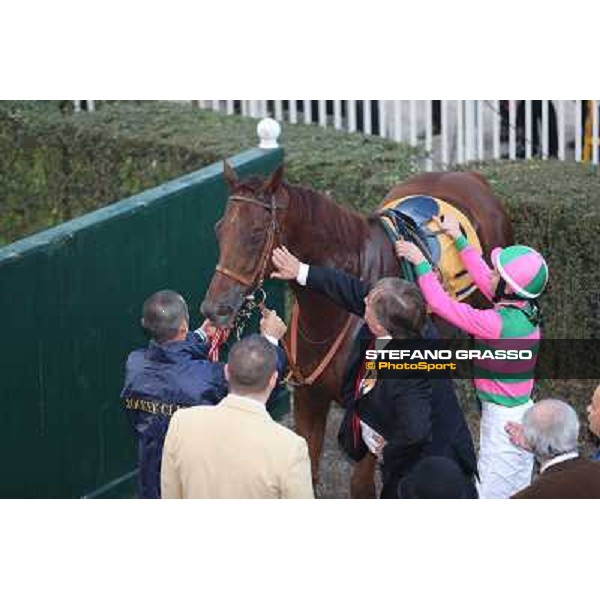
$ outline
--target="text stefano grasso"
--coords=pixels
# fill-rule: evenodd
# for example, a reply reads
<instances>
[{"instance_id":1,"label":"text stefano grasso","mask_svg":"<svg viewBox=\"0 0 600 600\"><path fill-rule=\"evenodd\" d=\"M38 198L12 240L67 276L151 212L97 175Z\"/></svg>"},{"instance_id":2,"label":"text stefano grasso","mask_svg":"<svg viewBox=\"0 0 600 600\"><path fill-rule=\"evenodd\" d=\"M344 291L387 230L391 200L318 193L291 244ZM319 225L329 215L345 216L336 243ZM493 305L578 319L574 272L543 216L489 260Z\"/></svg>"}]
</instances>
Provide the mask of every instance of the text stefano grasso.
<instances>
[{"instance_id":1,"label":"text stefano grasso","mask_svg":"<svg viewBox=\"0 0 600 600\"><path fill-rule=\"evenodd\" d=\"M459 360L532 360L534 355L532 350L498 349L487 349L483 350L477 349L460 349L452 350L448 349L422 350L416 349L412 350L404 349L368 349L365 353L365 358L372 361L381 360L450 360L454 359Z\"/></svg>"}]
</instances>

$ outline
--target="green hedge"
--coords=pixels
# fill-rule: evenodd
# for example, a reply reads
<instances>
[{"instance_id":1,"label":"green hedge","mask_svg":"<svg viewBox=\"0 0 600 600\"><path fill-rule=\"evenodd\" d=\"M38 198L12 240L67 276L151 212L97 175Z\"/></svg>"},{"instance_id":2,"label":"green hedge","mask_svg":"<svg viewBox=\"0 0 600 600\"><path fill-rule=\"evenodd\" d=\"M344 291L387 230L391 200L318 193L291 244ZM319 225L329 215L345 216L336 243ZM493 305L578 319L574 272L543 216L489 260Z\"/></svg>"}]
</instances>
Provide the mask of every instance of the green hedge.
<instances>
[{"instance_id":1,"label":"green hedge","mask_svg":"<svg viewBox=\"0 0 600 600\"><path fill-rule=\"evenodd\" d=\"M228 116L194 108L189 105L158 102L105 104L97 112L62 115L56 102L0 102L0 246L186 173L190 172L257 145L256 120L244 117ZM285 125L282 138L287 151L288 178L347 199L359 208L365 198L381 196L394 180L405 177L414 169L414 150L374 137L346 134L311 126Z\"/></svg>"},{"instance_id":2,"label":"green hedge","mask_svg":"<svg viewBox=\"0 0 600 600\"><path fill-rule=\"evenodd\" d=\"M63 116L55 103L0 103L0 244L14 239L216 161L257 144L256 120L195 109L188 105L157 102L105 104L98 112ZM547 336L569 338L600 337L600 251L596 242L600 237L600 177L586 165L553 161L525 161L477 165L477 169L487 177L497 195L506 202L515 229L517 242L534 246L544 253L550 265L551 281L543 302ZM287 179L322 191L363 211L375 206L392 186L415 172L418 152L399 144L374 137L339 132L314 126L284 124L281 141L286 151ZM583 382L581 399L591 386Z\"/></svg>"}]
</instances>

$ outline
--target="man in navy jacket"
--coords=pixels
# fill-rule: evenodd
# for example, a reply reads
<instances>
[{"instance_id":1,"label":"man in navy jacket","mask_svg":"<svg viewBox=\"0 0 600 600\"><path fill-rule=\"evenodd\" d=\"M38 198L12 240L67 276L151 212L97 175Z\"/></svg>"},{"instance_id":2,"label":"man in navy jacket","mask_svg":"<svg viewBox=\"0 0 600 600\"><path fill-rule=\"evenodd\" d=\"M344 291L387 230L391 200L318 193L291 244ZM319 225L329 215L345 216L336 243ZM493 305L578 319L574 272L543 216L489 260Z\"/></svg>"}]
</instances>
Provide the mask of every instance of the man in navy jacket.
<instances>
[{"instance_id":1,"label":"man in navy jacket","mask_svg":"<svg viewBox=\"0 0 600 600\"><path fill-rule=\"evenodd\" d=\"M165 289L154 294L144 302L142 325L151 337L148 347L135 350L129 355L126 365L125 382L121 397L132 424L137 444L137 459L139 468L138 491L139 498L160 498L160 470L164 440L172 414L180 408L201 405L216 405L228 392L222 364L208 361L207 321L200 329L193 332L189 332L189 314L186 302L178 293ZM274 311L265 311L261 324L261 333L277 346L287 327ZM278 365L281 374L285 360L283 351L278 349Z\"/></svg>"}]
</instances>

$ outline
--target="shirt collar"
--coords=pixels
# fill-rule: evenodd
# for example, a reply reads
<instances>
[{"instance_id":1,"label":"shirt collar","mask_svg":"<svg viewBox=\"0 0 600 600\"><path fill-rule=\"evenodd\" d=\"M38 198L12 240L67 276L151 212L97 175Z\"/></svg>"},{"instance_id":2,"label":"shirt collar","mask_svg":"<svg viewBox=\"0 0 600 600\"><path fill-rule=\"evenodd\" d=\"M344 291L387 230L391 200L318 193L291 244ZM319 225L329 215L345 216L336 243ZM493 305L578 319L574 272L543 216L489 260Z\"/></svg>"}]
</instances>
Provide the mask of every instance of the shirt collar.
<instances>
[{"instance_id":1,"label":"shirt collar","mask_svg":"<svg viewBox=\"0 0 600 600\"><path fill-rule=\"evenodd\" d=\"M256 408L257 407L265 411L266 411L266 407L264 403L252 398L232 393L228 393L228 397L238 401L242 401L243 403L247 403Z\"/></svg>"},{"instance_id":2,"label":"shirt collar","mask_svg":"<svg viewBox=\"0 0 600 600\"><path fill-rule=\"evenodd\" d=\"M545 463L540 469L540 473L545 472L548 468L552 466L578 457L580 455L576 450L572 452L566 453L553 458Z\"/></svg>"}]
</instances>

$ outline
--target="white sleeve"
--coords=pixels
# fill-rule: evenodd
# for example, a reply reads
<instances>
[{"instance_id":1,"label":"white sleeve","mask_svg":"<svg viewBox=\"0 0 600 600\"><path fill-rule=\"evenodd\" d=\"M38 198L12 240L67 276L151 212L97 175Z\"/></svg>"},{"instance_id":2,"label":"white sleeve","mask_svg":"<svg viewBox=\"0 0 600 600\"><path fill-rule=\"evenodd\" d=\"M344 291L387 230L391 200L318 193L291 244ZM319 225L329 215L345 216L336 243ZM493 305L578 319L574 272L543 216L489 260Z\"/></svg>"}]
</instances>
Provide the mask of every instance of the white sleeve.
<instances>
[{"instance_id":1,"label":"white sleeve","mask_svg":"<svg viewBox=\"0 0 600 600\"><path fill-rule=\"evenodd\" d=\"M275 346L278 346L278 340L274 337L270 335L266 334L262 335L272 344Z\"/></svg>"},{"instance_id":2,"label":"white sleeve","mask_svg":"<svg viewBox=\"0 0 600 600\"><path fill-rule=\"evenodd\" d=\"M298 274L296 278L297 283L301 285L302 286L306 286L307 279L309 270L309 265L304 263L300 263Z\"/></svg>"}]
</instances>

